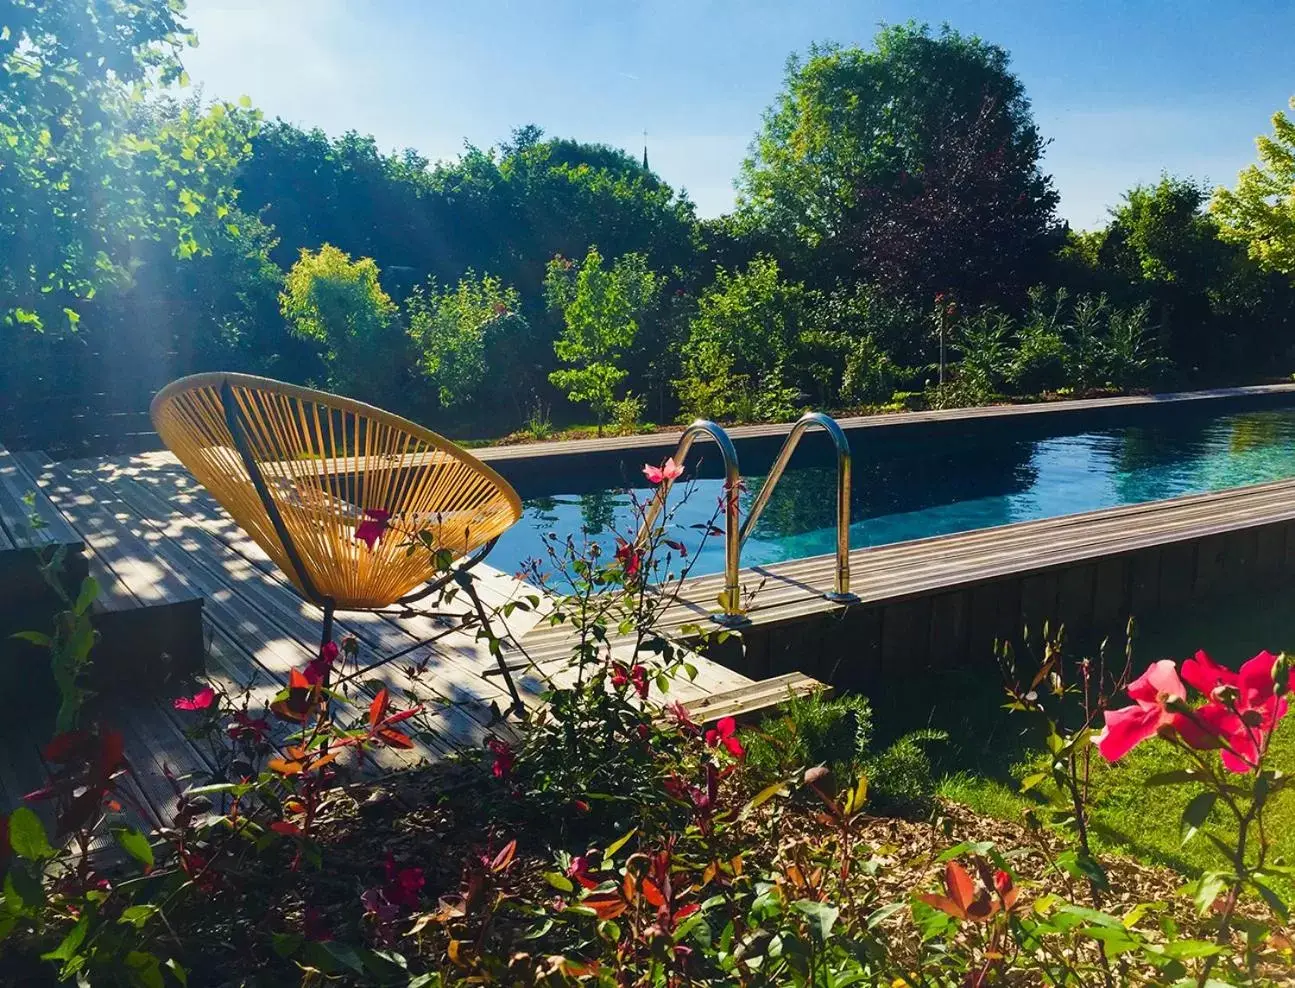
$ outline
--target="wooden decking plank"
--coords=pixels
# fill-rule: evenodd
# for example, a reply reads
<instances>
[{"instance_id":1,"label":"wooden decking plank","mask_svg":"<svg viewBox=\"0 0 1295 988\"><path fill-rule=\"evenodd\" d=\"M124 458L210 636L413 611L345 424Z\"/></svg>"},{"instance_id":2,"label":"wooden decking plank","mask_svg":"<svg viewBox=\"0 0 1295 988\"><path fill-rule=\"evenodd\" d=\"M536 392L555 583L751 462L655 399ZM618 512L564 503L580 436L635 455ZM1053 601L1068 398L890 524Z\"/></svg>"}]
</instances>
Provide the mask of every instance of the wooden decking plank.
<instances>
[{"instance_id":1,"label":"wooden decking plank","mask_svg":"<svg viewBox=\"0 0 1295 988\"><path fill-rule=\"evenodd\" d=\"M712 722L729 716L738 718L769 709L787 701L792 696L802 696L829 690L828 686L812 678L799 673L789 673L723 693L717 693L685 704L692 718L699 723Z\"/></svg>"},{"instance_id":2,"label":"wooden decking plank","mask_svg":"<svg viewBox=\"0 0 1295 988\"><path fill-rule=\"evenodd\" d=\"M136 516L123 505L118 497L90 476L68 474L56 464L44 464L35 475L50 499L82 536L98 558L114 573L141 605L160 605L201 599L200 593L179 573L157 563L138 526Z\"/></svg>"},{"instance_id":3,"label":"wooden decking plank","mask_svg":"<svg viewBox=\"0 0 1295 988\"><path fill-rule=\"evenodd\" d=\"M365 612L342 612L337 625L340 633L351 631L372 649L373 657L364 656L367 663L432 637L436 641L403 657L394 669L384 674L396 679L387 686L397 689L431 689L453 705L451 712L465 710L483 726L491 721L490 702L507 707L507 696L502 687L485 678L484 671L494 665L484 644L474 640L475 631L460 632L420 616L399 619ZM318 609L302 600L262 549L235 525L214 500L199 489L175 497L184 501L180 511L166 519L167 532L176 538L180 529L205 544L195 548L195 558L206 560L214 553L230 560L240 558L259 568L265 578L262 582L242 571L234 585L258 593L272 583L277 593L277 602L268 609L281 606L317 622L323 618ZM132 501L142 510L159 516L176 502L164 502L159 494L139 483L130 464L109 469L104 479ZM416 683L403 676L404 666L424 658L434 678ZM499 585L509 579L495 569L487 572L483 585L503 595ZM529 612L516 611L505 623L512 634L520 620L533 624L536 616L526 617ZM543 682L518 683L536 693L543 688ZM468 606L461 593L455 606L461 610ZM257 602L267 608L264 598Z\"/></svg>"},{"instance_id":4,"label":"wooden decking plank","mask_svg":"<svg viewBox=\"0 0 1295 988\"><path fill-rule=\"evenodd\" d=\"M1152 513L1142 512L1152 520L1135 526L1124 516L1107 519L1068 515L1060 529L1015 530L1024 526L1011 526L939 537L919 547L911 543L852 550L852 590L867 603L923 590L992 578L1025 568L1060 565L1118 551L1123 552L1169 541L1295 518L1295 507L1289 498L1295 484L1241 498L1240 508L1227 494L1224 517L1218 517L1215 505L1197 499ZM784 564L774 564L742 572L748 586L766 574L773 583L756 597L754 611L770 610L788 600L812 599L815 593L830 590L835 560L830 555ZM704 610L692 601L709 599L722 585L722 577L707 576L690 583L685 616L670 614L669 621L694 620ZM840 605L822 601L821 610L838 609ZM1067 543L1066 534L1081 534ZM896 573L904 574L902 581L896 583ZM917 562L924 550L926 562Z\"/></svg>"},{"instance_id":5,"label":"wooden decking plank","mask_svg":"<svg viewBox=\"0 0 1295 988\"><path fill-rule=\"evenodd\" d=\"M10 541L14 547L40 547L56 544L79 548L83 545L81 537L76 533L42 491L40 486L11 452L0 446L0 529L6 530ZM43 523L38 527L32 525L30 519L33 514ZM29 494L33 495L33 503L29 506L23 499Z\"/></svg>"},{"instance_id":6,"label":"wooden decking plank","mask_svg":"<svg viewBox=\"0 0 1295 988\"><path fill-rule=\"evenodd\" d=\"M175 516L153 521L199 565L210 565L213 580L224 580L282 627L289 629L305 648L312 648L319 628L318 609L302 600L275 570L262 570L191 522ZM504 705L505 694L484 679L476 670L468 671L439 660L444 658L441 641L426 647L434 653L427 666L430 675L415 682L403 673L404 663L369 671L366 679L380 680L398 695L407 690L430 690L449 703L443 721L452 722L464 709L480 723L476 726L462 725L472 735L491 718L488 705L492 699ZM374 649L376 658L417 641L407 630L374 614L348 612L337 622L339 633L350 631ZM115 486L127 500L134 499L143 510L160 508L151 492L140 490L129 478L116 478ZM416 660L424 651L420 650L411 654L406 662ZM437 628L445 636L456 634L452 629Z\"/></svg>"}]
</instances>

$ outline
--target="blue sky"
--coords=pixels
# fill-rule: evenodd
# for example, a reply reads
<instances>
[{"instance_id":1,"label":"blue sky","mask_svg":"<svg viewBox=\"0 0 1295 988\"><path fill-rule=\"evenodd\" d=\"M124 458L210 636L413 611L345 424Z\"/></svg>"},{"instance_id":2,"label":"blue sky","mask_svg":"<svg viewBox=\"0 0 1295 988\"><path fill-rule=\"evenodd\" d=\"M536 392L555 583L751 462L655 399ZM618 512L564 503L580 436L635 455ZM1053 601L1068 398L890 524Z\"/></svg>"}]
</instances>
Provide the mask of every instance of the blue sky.
<instances>
[{"instance_id":1,"label":"blue sky","mask_svg":"<svg viewBox=\"0 0 1295 988\"><path fill-rule=\"evenodd\" d=\"M651 164L669 183L686 188L704 217L719 214L733 205L733 180L762 114L779 89L786 56L816 40L867 45L880 22L943 22L1006 47L1033 103L1036 120L1050 144L1045 164L1061 194L1060 213L1081 229L1099 224L1126 188L1168 172L1220 184L1254 159L1254 138L1295 91L1289 43L1295 32L1295 4L1273 0L1078 2L995 0L906 3L865 0L715 0L513 0L188 0L189 21L201 44L185 58L191 76L211 98L247 95L269 115L336 133L351 129L373 134L384 148L415 147L433 159L456 156L465 140L484 147L502 141L515 126L534 121L550 134L609 143L639 152L646 129Z\"/></svg>"}]
</instances>

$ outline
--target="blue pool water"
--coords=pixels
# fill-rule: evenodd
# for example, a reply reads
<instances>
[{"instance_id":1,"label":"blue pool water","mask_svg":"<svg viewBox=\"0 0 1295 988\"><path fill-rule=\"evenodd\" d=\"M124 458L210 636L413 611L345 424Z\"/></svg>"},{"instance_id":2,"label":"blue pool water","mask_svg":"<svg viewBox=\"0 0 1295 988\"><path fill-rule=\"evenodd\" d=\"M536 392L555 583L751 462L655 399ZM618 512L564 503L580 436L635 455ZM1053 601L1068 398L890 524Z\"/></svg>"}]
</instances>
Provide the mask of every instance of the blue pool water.
<instances>
[{"instance_id":1,"label":"blue pool water","mask_svg":"<svg viewBox=\"0 0 1295 988\"><path fill-rule=\"evenodd\" d=\"M878 545L1295 477L1295 408L1208 416L1183 410L1152 423L1013 439L1007 425L997 435L972 441L952 435L947 443L931 438L901 450L870 454L865 435L855 432L851 547ZM609 549L635 529L634 499L646 500L652 493L646 482L634 489L612 487L589 493L527 499L523 520L502 537L489 563L513 573L529 560L543 556L546 533L592 540ZM835 463L825 463L791 468L785 473L742 554L742 565L750 566L834 552ZM685 502L683 480L670 497L675 509L668 534L689 547L693 576L723 569L723 538L704 538L695 526L711 518L723 486L719 480L695 480ZM764 478L748 475L742 517ZM811 433L804 443L827 447L826 438ZM690 462L700 454L714 456L713 447L696 446Z\"/></svg>"}]
</instances>

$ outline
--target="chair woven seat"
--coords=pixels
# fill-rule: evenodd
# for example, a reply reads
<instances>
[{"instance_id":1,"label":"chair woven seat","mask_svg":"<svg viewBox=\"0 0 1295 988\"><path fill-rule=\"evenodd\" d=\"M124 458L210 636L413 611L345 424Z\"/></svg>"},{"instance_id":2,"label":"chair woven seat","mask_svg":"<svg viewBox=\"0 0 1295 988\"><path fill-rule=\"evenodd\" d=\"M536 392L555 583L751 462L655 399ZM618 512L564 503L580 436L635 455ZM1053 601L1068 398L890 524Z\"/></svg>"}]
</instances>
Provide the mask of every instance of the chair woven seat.
<instances>
[{"instance_id":1,"label":"chair woven seat","mask_svg":"<svg viewBox=\"0 0 1295 988\"><path fill-rule=\"evenodd\" d=\"M441 574L431 551L408 546L421 532L430 534L432 547L459 559L484 548L521 517L521 501L506 481L488 466L444 438L394 414L354 400L269 379L234 373L210 373L181 378L157 393L149 412L163 441L265 551L307 599L331 609L372 609L390 606ZM371 545L356 534L379 535Z\"/></svg>"}]
</instances>

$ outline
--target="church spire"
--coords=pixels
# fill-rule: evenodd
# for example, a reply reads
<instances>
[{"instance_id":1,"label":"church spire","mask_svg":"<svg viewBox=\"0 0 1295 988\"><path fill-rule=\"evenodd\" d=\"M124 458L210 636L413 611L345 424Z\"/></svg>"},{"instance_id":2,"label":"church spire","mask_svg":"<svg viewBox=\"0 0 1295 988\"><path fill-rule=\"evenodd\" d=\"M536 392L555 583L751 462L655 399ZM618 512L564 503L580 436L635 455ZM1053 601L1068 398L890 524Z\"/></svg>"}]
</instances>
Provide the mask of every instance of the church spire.
<instances>
[{"instance_id":1,"label":"church spire","mask_svg":"<svg viewBox=\"0 0 1295 988\"><path fill-rule=\"evenodd\" d=\"M643 132L644 141L642 166L645 171L650 171L646 139L647 135L646 128Z\"/></svg>"}]
</instances>

